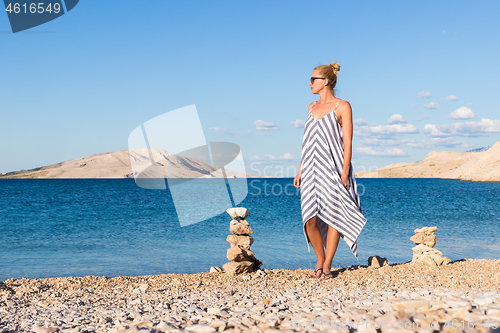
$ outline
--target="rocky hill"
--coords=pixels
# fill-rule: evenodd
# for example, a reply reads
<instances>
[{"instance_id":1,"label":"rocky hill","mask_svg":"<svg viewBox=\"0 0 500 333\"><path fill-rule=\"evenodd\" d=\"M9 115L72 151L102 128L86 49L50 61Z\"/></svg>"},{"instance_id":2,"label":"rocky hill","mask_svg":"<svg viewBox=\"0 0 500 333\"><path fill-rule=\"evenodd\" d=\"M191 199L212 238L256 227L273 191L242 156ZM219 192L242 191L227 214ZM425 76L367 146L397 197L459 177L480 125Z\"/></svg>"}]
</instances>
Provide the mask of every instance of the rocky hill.
<instances>
[{"instance_id":1,"label":"rocky hill","mask_svg":"<svg viewBox=\"0 0 500 333\"><path fill-rule=\"evenodd\" d=\"M147 163L149 160L149 154L146 149L137 149L130 155L128 150L91 155L67 161L32 169L5 173L0 175L0 178L134 178L130 156L134 159L137 163ZM222 170L217 167L215 168L197 159L171 154L164 150L158 149L154 149L152 153L156 165L168 170L168 178L223 178ZM241 173L228 169L224 169L227 178L264 178L261 176Z\"/></svg>"},{"instance_id":2,"label":"rocky hill","mask_svg":"<svg viewBox=\"0 0 500 333\"><path fill-rule=\"evenodd\" d=\"M500 182L500 142L498 142L485 151L457 153L459 152L438 152L434 151L429 153L424 160L416 163L398 163L389 165L373 171L355 173L356 178L434 178L457 179L472 181Z\"/></svg>"}]
</instances>

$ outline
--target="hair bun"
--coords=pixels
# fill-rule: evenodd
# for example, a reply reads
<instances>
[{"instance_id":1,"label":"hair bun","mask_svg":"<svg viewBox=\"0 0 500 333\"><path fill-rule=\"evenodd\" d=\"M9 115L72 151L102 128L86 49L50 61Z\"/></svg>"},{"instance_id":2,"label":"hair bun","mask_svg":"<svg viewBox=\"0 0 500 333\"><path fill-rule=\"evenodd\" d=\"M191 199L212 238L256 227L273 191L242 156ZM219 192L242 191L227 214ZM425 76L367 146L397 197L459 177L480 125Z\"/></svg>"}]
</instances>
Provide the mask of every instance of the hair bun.
<instances>
[{"instance_id":1,"label":"hair bun","mask_svg":"<svg viewBox=\"0 0 500 333\"><path fill-rule=\"evenodd\" d=\"M336 75L337 73L340 69L340 65L336 62L335 63L331 64L333 63L329 63L329 64L332 69L334 74Z\"/></svg>"}]
</instances>

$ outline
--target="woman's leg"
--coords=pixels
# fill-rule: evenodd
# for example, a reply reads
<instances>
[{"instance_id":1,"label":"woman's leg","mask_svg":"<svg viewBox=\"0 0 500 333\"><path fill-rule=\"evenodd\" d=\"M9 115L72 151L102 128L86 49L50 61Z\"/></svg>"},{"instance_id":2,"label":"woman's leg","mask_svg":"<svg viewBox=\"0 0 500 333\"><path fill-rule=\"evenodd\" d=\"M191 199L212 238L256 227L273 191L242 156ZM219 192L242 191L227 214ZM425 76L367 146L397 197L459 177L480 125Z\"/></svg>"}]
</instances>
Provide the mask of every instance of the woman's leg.
<instances>
[{"instance_id":1,"label":"woman's leg","mask_svg":"<svg viewBox=\"0 0 500 333\"><path fill-rule=\"evenodd\" d=\"M316 269L324 267L325 255L323 241L321 234L317 225L317 219L318 218L314 217L306 222L306 231L309 239L312 245L314 250L317 257L317 262Z\"/></svg>"},{"instance_id":2,"label":"woman's leg","mask_svg":"<svg viewBox=\"0 0 500 333\"><path fill-rule=\"evenodd\" d=\"M323 273L324 271L326 275L327 274L331 271L331 267L332 261L337 249L340 237L340 234L336 229L329 225L328 228L327 240L326 249L326 254L323 265Z\"/></svg>"}]
</instances>

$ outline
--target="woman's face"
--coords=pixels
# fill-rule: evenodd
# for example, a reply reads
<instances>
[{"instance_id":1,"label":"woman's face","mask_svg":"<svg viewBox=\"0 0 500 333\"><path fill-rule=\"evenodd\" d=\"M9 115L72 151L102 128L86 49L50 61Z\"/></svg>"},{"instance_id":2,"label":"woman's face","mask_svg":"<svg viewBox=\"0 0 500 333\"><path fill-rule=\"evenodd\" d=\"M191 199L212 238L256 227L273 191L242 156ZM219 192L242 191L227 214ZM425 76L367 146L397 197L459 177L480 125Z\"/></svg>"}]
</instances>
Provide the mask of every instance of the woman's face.
<instances>
[{"instance_id":1,"label":"woman's face","mask_svg":"<svg viewBox=\"0 0 500 333\"><path fill-rule=\"evenodd\" d=\"M309 83L311 90L313 94L316 94L323 89L324 89L325 85L324 86L325 80L323 79L314 79L312 83L310 81ZM314 70L311 75L311 77L322 77L319 72L319 70Z\"/></svg>"}]
</instances>

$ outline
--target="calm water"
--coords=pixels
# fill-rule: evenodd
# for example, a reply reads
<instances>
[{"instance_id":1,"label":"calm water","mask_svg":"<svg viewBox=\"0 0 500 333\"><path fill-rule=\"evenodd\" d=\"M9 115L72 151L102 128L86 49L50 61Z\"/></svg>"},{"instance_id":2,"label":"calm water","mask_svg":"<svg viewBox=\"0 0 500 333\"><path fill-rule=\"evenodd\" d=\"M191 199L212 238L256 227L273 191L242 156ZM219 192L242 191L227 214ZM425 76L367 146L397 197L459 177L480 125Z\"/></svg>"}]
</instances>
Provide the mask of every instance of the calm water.
<instances>
[{"instance_id":1,"label":"calm water","mask_svg":"<svg viewBox=\"0 0 500 333\"><path fill-rule=\"evenodd\" d=\"M221 266L227 261L226 252L229 245L225 240L229 232L230 217L225 212L208 220L181 228L168 190L147 190L136 186L133 180L53 180L0 180L0 281L8 278L101 275L111 276L174 273L190 273L206 271L213 265ZM334 267L366 263L367 256L374 255L386 256L390 263L411 261L413 243L409 240L415 228L426 226L438 226L438 241L436 247L453 260L464 258L500 258L500 246L498 240L500 233L500 183L474 183L455 180L427 179L357 179L363 211L368 221L358 240L359 263L342 239L333 263ZM249 194L238 206L247 207L251 213L248 219L254 232L252 250L264 264L263 268L313 268L315 264L314 252L309 253L302 228L299 192L292 185L293 178L260 180L248 178ZM288 184L288 195L281 190ZM207 189L211 180L207 179Z\"/></svg>"}]
</instances>

